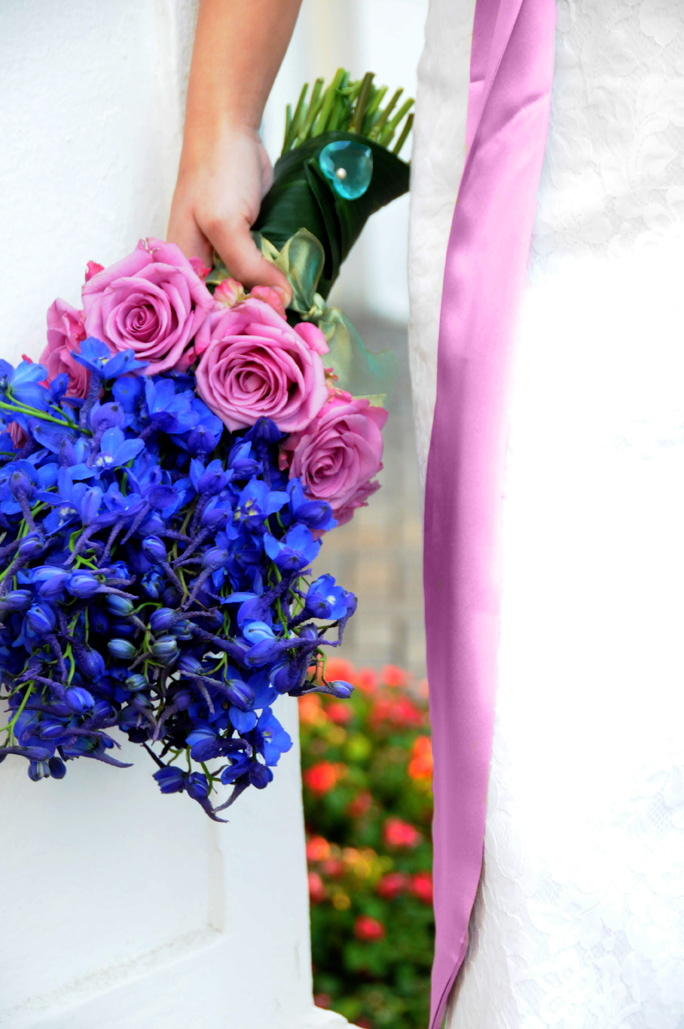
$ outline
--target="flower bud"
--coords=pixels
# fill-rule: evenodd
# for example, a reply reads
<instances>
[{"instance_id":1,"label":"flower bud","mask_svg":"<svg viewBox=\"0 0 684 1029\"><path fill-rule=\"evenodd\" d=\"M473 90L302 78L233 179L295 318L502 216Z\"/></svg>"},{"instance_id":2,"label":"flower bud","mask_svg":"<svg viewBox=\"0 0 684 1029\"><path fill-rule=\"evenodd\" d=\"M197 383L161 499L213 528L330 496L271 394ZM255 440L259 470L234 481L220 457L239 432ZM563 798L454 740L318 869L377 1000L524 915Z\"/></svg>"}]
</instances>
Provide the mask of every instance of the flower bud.
<instances>
[{"instance_id":1,"label":"flower bud","mask_svg":"<svg viewBox=\"0 0 684 1029\"><path fill-rule=\"evenodd\" d=\"M270 768L255 761L249 765L249 780L252 785L259 789L264 789L273 778L273 773Z\"/></svg>"},{"instance_id":2,"label":"flower bud","mask_svg":"<svg viewBox=\"0 0 684 1029\"><path fill-rule=\"evenodd\" d=\"M158 599L164 588L164 581L160 573L155 568L144 575L141 581L142 588L150 599Z\"/></svg>"},{"instance_id":3,"label":"flower bud","mask_svg":"<svg viewBox=\"0 0 684 1029\"><path fill-rule=\"evenodd\" d=\"M30 591L25 589L10 590L0 602L3 610L8 611L25 611L30 607L32 599L32 595Z\"/></svg>"},{"instance_id":4,"label":"flower bud","mask_svg":"<svg viewBox=\"0 0 684 1029\"><path fill-rule=\"evenodd\" d=\"M170 607L163 607L154 611L149 618L149 626L153 633L161 633L166 632L171 628L178 617L178 613Z\"/></svg>"},{"instance_id":5,"label":"flower bud","mask_svg":"<svg viewBox=\"0 0 684 1029\"><path fill-rule=\"evenodd\" d=\"M126 617L131 614L134 608L134 604L130 599L113 594L107 594L105 604L109 611L118 616L122 617Z\"/></svg>"},{"instance_id":6,"label":"flower bud","mask_svg":"<svg viewBox=\"0 0 684 1029\"><path fill-rule=\"evenodd\" d=\"M10 491L15 499L25 498L30 497L33 492L34 488L33 484L28 476L23 470L17 468L10 473L8 483Z\"/></svg>"},{"instance_id":7,"label":"flower bud","mask_svg":"<svg viewBox=\"0 0 684 1029\"><path fill-rule=\"evenodd\" d=\"M93 648L87 647L81 647L77 653L77 662L80 670L88 679L99 679L105 672L105 662L101 653Z\"/></svg>"},{"instance_id":8,"label":"flower bud","mask_svg":"<svg viewBox=\"0 0 684 1029\"><path fill-rule=\"evenodd\" d=\"M255 693L251 686L239 679L227 679L224 683L228 689L232 703L241 708L246 708L254 699Z\"/></svg>"},{"instance_id":9,"label":"flower bud","mask_svg":"<svg viewBox=\"0 0 684 1029\"><path fill-rule=\"evenodd\" d=\"M131 660L137 653L137 649L134 644L125 639L117 638L108 640L107 645L110 654L114 657L120 660Z\"/></svg>"},{"instance_id":10,"label":"flower bud","mask_svg":"<svg viewBox=\"0 0 684 1029\"><path fill-rule=\"evenodd\" d=\"M336 680L328 684L331 694L340 699L348 699L351 695L354 689L354 687L348 682L341 680Z\"/></svg>"},{"instance_id":11,"label":"flower bud","mask_svg":"<svg viewBox=\"0 0 684 1029\"><path fill-rule=\"evenodd\" d=\"M226 564L228 559L228 552L224 548L214 547L206 551L203 557L203 567L215 570Z\"/></svg>"},{"instance_id":12,"label":"flower bud","mask_svg":"<svg viewBox=\"0 0 684 1029\"><path fill-rule=\"evenodd\" d=\"M153 656L164 664L172 664L178 656L178 644L176 638L172 636L162 636L150 646L150 650Z\"/></svg>"},{"instance_id":13,"label":"flower bud","mask_svg":"<svg viewBox=\"0 0 684 1029\"><path fill-rule=\"evenodd\" d=\"M167 766L154 773L153 777L158 783L162 793L170 793L182 791L185 787L185 773L179 768L171 766Z\"/></svg>"},{"instance_id":14,"label":"flower bud","mask_svg":"<svg viewBox=\"0 0 684 1029\"><path fill-rule=\"evenodd\" d=\"M96 577L88 572L79 571L70 576L67 585L69 592L73 595L81 599L90 599L100 590L100 584Z\"/></svg>"},{"instance_id":15,"label":"flower bud","mask_svg":"<svg viewBox=\"0 0 684 1029\"><path fill-rule=\"evenodd\" d=\"M201 662L196 658L189 654L183 654L180 658L178 664L178 669L190 674L201 674L202 670Z\"/></svg>"},{"instance_id":16,"label":"flower bud","mask_svg":"<svg viewBox=\"0 0 684 1029\"><path fill-rule=\"evenodd\" d=\"M65 701L69 708L77 714L82 714L87 710L92 708L95 702L93 697L89 691L81 687L72 687L66 690L65 697Z\"/></svg>"},{"instance_id":17,"label":"flower bud","mask_svg":"<svg viewBox=\"0 0 684 1029\"><path fill-rule=\"evenodd\" d=\"M186 788L188 793L193 799L200 800L206 799L209 792L209 783L207 778L203 773L193 772L188 775L186 782Z\"/></svg>"},{"instance_id":18,"label":"flower bud","mask_svg":"<svg viewBox=\"0 0 684 1029\"><path fill-rule=\"evenodd\" d=\"M132 692L136 692L144 690L148 687L148 680L141 674L134 674L127 677L124 682L125 687Z\"/></svg>"},{"instance_id":19,"label":"flower bud","mask_svg":"<svg viewBox=\"0 0 684 1029\"><path fill-rule=\"evenodd\" d=\"M167 558L167 553L165 545L161 538L152 535L145 537L142 541L142 547L143 551L149 560L156 563L166 562Z\"/></svg>"},{"instance_id":20,"label":"flower bud","mask_svg":"<svg viewBox=\"0 0 684 1029\"><path fill-rule=\"evenodd\" d=\"M56 624L56 618L54 610L49 605L37 604L33 604L29 609L26 616L27 621L32 631L38 635L52 634L55 630Z\"/></svg>"},{"instance_id":21,"label":"flower bud","mask_svg":"<svg viewBox=\"0 0 684 1029\"><path fill-rule=\"evenodd\" d=\"M50 773L48 761L37 761L33 760L29 762L28 775L32 781L38 781L43 778L49 777Z\"/></svg>"},{"instance_id":22,"label":"flower bud","mask_svg":"<svg viewBox=\"0 0 684 1029\"><path fill-rule=\"evenodd\" d=\"M48 762L49 772L51 777L57 779L62 779L66 774L66 767L63 761L59 757L55 756L50 758Z\"/></svg>"},{"instance_id":23,"label":"flower bud","mask_svg":"<svg viewBox=\"0 0 684 1029\"><path fill-rule=\"evenodd\" d=\"M27 561L32 560L41 555L45 548L45 541L39 537L37 533L29 533L22 539L17 552L20 559Z\"/></svg>"},{"instance_id":24,"label":"flower bud","mask_svg":"<svg viewBox=\"0 0 684 1029\"><path fill-rule=\"evenodd\" d=\"M50 566L45 566L36 570L33 574L32 578L37 587L38 592L40 596L46 599L51 599L59 596L63 593L69 574L67 571L61 568Z\"/></svg>"}]
</instances>

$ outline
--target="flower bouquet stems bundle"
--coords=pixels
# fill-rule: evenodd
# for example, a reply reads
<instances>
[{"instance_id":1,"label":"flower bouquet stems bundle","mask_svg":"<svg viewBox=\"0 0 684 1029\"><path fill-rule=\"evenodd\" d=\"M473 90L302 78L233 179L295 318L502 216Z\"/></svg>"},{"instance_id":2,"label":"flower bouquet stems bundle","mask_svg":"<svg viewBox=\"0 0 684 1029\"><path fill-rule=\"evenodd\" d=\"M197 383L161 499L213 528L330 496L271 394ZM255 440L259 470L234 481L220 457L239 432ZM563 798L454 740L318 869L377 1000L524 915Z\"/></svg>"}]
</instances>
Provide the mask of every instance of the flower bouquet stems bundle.
<instances>
[{"instance_id":1,"label":"flower bouquet stems bundle","mask_svg":"<svg viewBox=\"0 0 684 1029\"><path fill-rule=\"evenodd\" d=\"M48 312L47 346L39 363L0 364L0 686L8 715L0 737L0 756L25 758L31 779L62 778L70 761L86 757L125 768L115 756L118 729L151 755L162 793L185 792L214 819L250 785L264 788L291 740L272 710L279 696L321 692L348 698L352 686L326 676L326 648L338 646L357 599L326 574L312 579L311 566L326 532L348 519L376 488L386 411L376 401L377 389L359 391L354 384L378 386L388 367L367 352L342 313L327 306L324 295L349 244L371 211L407 189L408 166L385 148L391 138L368 80L352 84L343 72L326 91L319 85L304 117L302 102L289 122L286 149L260 219L258 244L290 277L295 298L286 312L276 291L258 286L248 294L219 264L209 270L163 241L147 239L121 261L107 268L89 262L80 309L57 299ZM354 182L357 196L344 196L344 183ZM378 130L372 139L358 131L371 124Z\"/></svg>"}]
</instances>

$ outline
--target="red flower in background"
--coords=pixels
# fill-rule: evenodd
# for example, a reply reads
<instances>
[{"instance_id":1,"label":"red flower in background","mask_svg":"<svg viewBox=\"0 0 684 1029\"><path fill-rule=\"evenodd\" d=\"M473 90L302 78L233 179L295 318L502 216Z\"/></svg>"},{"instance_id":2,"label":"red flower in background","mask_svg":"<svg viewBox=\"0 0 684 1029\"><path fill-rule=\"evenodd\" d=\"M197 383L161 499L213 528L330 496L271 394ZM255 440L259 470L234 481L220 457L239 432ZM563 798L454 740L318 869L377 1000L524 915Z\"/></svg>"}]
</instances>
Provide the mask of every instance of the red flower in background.
<instances>
[{"instance_id":1,"label":"red flower in background","mask_svg":"<svg viewBox=\"0 0 684 1029\"><path fill-rule=\"evenodd\" d=\"M344 863L340 860L332 857L323 861L321 865L321 873L332 878L338 878L343 875L345 868Z\"/></svg>"},{"instance_id":2,"label":"red flower in background","mask_svg":"<svg viewBox=\"0 0 684 1029\"><path fill-rule=\"evenodd\" d=\"M408 772L411 777L415 779L428 779L432 777L433 769L433 759L431 738L424 736L420 736L415 739L412 747L411 756L408 767Z\"/></svg>"},{"instance_id":3,"label":"red flower in background","mask_svg":"<svg viewBox=\"0 0 684 1029\"><path fill-rule=\"evenodd\" d=\"M338 725L346 725L353 717L354 713L351 707L348 703L340 701L330 702L326 707L326 711L329 718Z\"/></svg>"},{"instance_id":4,"label":"red flower in background","mask_svg":"<svg viewBox=\"0 0 684 1029\"><path fill-rule=\"evenodd\" d=\"M363 816L368 811L372 804L372 794L368 791L363 791L350 803L347 810L349 815L355 818Z\"/></svg>"},{"instance_id":5,"label":"red flower in background","mask_svg":"<svg viewBox=\"0 0 684 1029\"><path fill-rule=\"evenodd\" d=\"M358 940L369 942L380 940L385 936L385 926L379 921L369 916L363 915L359 915L356 919L354 925L354 933Z\"/></svg>"},{"instance_id":6,"label":"red flower in background","mask_svg":"<svg viewBox=\"0 0 684 1029\"><path fill-rule=\"evenodd\" d=\"M408 877L401 873L389 873L382 878L378 884L377 889L378 894L384 899L392 900L405 890L409 882Z\"/></svg>"},{"instance_id":7,"label":"red flower in background","mask_svg":"<svg viewBox=\"0 0 684 1029\"><path fill-rule=\"evenodd\" d=\"M404 849L411 849L415 847L420 843L422 838L420 832L412 825L398 818L391 817L387 819L384 825L383 834L385 843L389 846Z\"/></svg>"},{"instance_id":8,"label":"red flower in background","mask_svg":"<svg viewBox=\"0 0 684 1029\"><path fill-rule=\"evenodd\" d=\"M340 658L334 657L327 660L326 667L325 676L328 681L332 681L340 679L353 684L357 674L355 666L350 661Z\"/></svg>"},{"instance_id":9,"label":"red flower in background","mask_svg":"<svg viewBox=\"0 0 684 1029\"><path fill-rule=\"evenodd\" d=\"M372 669L360 669L356 674L355 684L361 693L368 694L373 694L378 691L379 681L377 674Z\"/></svg>"},{"instance_id":10,"label":"red flower in background","mask_svg":"<svg viewBox=\"0 0 684 1029\"><path fill-rule=\"evenodd\" d=\"M326 859L330 856L331 850L330 844L324 837L317 835L309 838L306 845L306 856L308 861L322 861Z\"/></svg>"},{"instance_id":11,"label":"red flower in background","mask_svg":"<svg viewBox=\"0 0 684 1029\"><path fill-rule=\"evenodd\" d=\"M411 892L419 899L426 904L432 904L433 900L433 882L431 873L427 872L419 872L414 874L411 879L410 886Z\"/></svg>"},{"instance_id":12,"label":"red flower in background","mask_svg":"<svg viewBox=\"0 0 684 1029\"><path fill-rule=\"evenodd\" d=\"M408 683L409 677L406 671L395 665L387 664L382 669L380 674L383 682L388 686L393 687L405 687Z\"/></svg>"},{"instance_id":13,"label":"red flower in background","mask_svg":"<svg viewBox=\"0 0 684 1029\"><path fill-rule=\"evenodd\" d=\"M319 903L324 899L326 894L324 885L320 875L315 872L308 872L308 886L310 899L312 903Z\"/></svg>"},{"instance_id":14,"label":"red flower in background","mask_svg":"<svg viewBox=\"0 0 684 1029\"><path fill-rule=\"evenodd\" d=\"M376 703L370 717L372 727L376 728L385 723L402 728L415 727L422 727L425 723L425 713L415 706L408 697L403 696L395 697L390 696L379 699Z\"/></svg>"},{"instance_id":15,"label":"red flower in background","mask_svg":"<svg viewBox=\"0 0 684 1029\"><path fill-rule=\"evenodd\" d=\"M312 766L303 772L303 780L305 785L313 792L322 795L329 792L345 774L347 768L342 764L323 761Z\"/></svg>"}]
</instances>

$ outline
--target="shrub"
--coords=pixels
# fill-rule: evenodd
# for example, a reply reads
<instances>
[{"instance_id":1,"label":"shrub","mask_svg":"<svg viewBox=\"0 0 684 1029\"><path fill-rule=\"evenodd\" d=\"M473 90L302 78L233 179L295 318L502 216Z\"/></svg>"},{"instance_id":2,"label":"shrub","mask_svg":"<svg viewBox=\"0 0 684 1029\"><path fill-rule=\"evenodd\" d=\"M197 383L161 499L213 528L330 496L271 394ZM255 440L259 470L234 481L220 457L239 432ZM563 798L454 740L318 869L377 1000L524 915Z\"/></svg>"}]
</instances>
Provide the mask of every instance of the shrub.
<instances>
[{"instance_id":1,"label":"shrub","mask_svg":"<svg viewBox=\"0 0 684 1029\"><path fill-rule=\"evenodd\" d=\"M432 761L426 686L395 666L387 666L378 674L341 660L328 660L326 678L349 680L357 688L348 702L312 693L300 699L300 724L311 914L314 985L317 1004L337 1010L352 1022L371 1029L417 1027L428 1023L429 987L434 934L431 867Z\"/></svg>"}]
</instances>

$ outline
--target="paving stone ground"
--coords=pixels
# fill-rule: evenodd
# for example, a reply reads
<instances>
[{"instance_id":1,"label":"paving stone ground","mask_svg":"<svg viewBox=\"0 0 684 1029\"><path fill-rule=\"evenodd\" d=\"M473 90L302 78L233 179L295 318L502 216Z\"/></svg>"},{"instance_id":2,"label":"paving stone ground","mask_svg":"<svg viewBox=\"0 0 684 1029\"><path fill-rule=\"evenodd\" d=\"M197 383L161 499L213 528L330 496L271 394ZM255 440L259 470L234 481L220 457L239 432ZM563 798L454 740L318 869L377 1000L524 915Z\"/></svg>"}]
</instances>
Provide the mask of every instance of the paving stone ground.
<instances>
[{"instance_id":1,"label":"paving stone ground","mask_svg":"<svg viewBox=\"0 0 684 1029\"><path fill-rule=\"evenodd\" d=\"M385 431L384 467L379 477L382 486L370 499L369 505L357 511L351 522L334 530L325 540L314 569L316 573L331 572L343 586L356 594L359 602L357 612L348 625L339 654L357 664L378 668L387 663L398 664L422 678L425 674L425 641L422 584L422 517L414 439L407 357L407 332L405 326L356 317L353 321L370 350L394 349L400 359L398 380Z\"/></svg>"}]
</instances>

